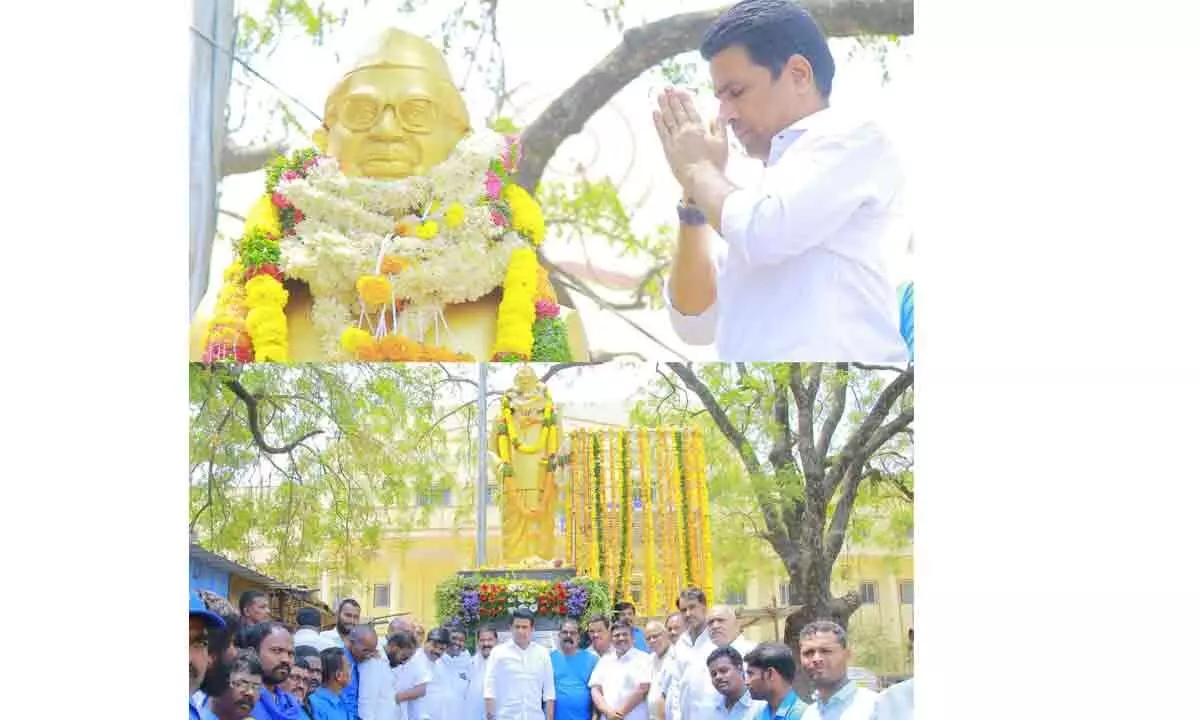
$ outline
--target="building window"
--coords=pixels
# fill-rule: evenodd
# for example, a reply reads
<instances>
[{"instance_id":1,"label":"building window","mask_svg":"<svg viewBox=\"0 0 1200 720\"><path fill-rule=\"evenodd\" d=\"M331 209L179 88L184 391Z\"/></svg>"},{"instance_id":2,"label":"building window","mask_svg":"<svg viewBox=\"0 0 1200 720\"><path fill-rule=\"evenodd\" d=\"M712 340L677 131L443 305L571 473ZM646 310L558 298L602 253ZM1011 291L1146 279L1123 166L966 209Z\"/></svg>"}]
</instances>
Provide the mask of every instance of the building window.
<instances>
[{"instance_id":1,"label":"building window","mask_svg":"<svg viewBox=\"0 0 1200 720\"><path fill-rule=\"evenodd\" d=\"M373 593L374 599L373 604L375 608L390 608L390 585L386 584L375 584Z\"/></svg>"},{"instance_id":2,"label":"building window","mask_svg":"<svg viewBox=\"0 0 1200 720\"><path fill-rule=\"evenodd\" d=\"M863 581L859 587L859 593L861 601L863 605L873 604L877 604L876 585L873 581Z\"/></svg>"},{"instance_id":3,"label":"building window","mask_svg":"<svg viewBox=\"0 0 1200 720\"><path fill-rule=\"evenodd\" d=\"M900 603L906 605L912 605L914 596L914 584L912 580L904 580L900 582L899 587Z\"/></svg>"},{"instance_id":4,"label":"building window","mask_svg":"<svg viewBox=\"0 0 1200 720\"><path fill-rule=\"evenodd\" d=\"M790 598L790 587L789 582L785 581L779 584L778 589L778 605L782 607L787 607L791 605Z\"/></svg>"},{"instance_id":5,"label":"building window","mask_svg":"<svg viewBox=\"0 0 1200 720\"><path fill-rule=\"evenodd\" d=\"M744 586L740 587L732 586L726 586L724 596L724 604L731 605L740 605L744 606L746 603L746 589Z\"/></svg>"}]
</instances>

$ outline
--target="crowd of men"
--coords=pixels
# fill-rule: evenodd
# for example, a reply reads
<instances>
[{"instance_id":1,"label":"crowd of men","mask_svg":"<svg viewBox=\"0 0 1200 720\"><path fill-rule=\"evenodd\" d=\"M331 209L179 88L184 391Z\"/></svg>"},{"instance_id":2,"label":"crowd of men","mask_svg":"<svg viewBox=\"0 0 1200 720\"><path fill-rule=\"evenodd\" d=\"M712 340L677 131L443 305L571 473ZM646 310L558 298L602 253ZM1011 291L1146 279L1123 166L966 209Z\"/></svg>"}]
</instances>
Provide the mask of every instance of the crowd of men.
<instances>
[{"instance_id":1,"label":"crowd of men","mask_svg":"<svg viewBox=\"0 0 1200 720\"><path fill-rule=\"evenodd\" d=\"M294 629L271 618L265 594L245 592L236 609L217 595L192 593L190 607L190 717L199 720L633 720L912 720L913 683L911 679L879 693L858 686L848 675L851 652L844 629L832 622L818 621L803 628L799 640L800 668L790 647L777 643L757 644L743 636L736 614L728 606L709 607L703 590L688 587L677 597L677 613L639 628L633 604L619 603L613 616L562 620L553 651L534 641L534 615L522 609L512 615L508 639L500 643L500 629L488 626L477 630L473 655L463 630L440 627L427 632L407 616L391 620L385 637L361 620L361 607L353 598L339 602L335 628L322 632L320 612L308 607L297 612ZM793 689L800 671L816 690L803 699Z\"/></svg>"}]
</instances>

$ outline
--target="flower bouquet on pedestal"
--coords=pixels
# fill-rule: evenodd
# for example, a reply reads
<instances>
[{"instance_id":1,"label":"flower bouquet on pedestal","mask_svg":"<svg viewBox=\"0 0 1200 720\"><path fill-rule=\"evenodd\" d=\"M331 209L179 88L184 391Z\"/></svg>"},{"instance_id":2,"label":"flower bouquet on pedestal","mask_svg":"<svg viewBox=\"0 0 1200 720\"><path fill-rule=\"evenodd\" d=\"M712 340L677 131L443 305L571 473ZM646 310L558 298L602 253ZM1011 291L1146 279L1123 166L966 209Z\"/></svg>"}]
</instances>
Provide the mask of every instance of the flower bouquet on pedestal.
<instances>
[{"instance_id":1,"label":"flower bouquet on pedestal","mask_svg":"<svg viewBox=\"0 0 1200 720\"><path fill-rule=\"evenodd\" d=\"M502 575L461 573L442 582L436 590L436 609L438 622L446 626L460 628L472 636L479 627L490 624L506 626L517 609L527 609L535 614L535 629L553 629L565 618L584 619L593 615L611 613L610 591L606 582L588 577L568 577L561 579L535 579L521 573Z\"/></svg>"}]
</instances>

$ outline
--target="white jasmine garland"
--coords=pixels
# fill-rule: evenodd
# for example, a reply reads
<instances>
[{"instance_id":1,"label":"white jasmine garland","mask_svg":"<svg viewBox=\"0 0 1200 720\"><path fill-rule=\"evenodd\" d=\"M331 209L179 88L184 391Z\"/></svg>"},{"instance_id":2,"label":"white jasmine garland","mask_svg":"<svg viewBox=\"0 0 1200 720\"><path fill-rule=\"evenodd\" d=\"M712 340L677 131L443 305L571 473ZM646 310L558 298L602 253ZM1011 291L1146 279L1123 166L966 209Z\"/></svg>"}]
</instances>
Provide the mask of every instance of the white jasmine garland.
<instances>
[{"instance_id":1,"label":"white jasmine garland","mask_svg":"<svg viewBox=\"0 0 1200 720\"><path fill-rule=\"evenodd\" d=\"M280 182L276 190L305 216L290 235L280 241L282 269L287 275L307 282L315 300L311 316L324 352L331 358L341 357L340 334L346 328L364 324L377 331L379 309L364 323L356 285L361 276L378 274L382 256L402 257L409 265L390 279L396 299L405 300L415 310L439 312L447 305L473 301L502 285L511 254L525 243L517 234L495 225L484 189L490 164L508 148L503 136L487 130L469 134L446 161L433 168L428 176L389 181L343 175L332 158L321 157L304 177ZM408 222L413 227L430 220L438 223L438 233L430 239L395 234L398 221ZM466 210L461 226L447 227L445 211L457 202Z\"/></svg>"}]
</instances>

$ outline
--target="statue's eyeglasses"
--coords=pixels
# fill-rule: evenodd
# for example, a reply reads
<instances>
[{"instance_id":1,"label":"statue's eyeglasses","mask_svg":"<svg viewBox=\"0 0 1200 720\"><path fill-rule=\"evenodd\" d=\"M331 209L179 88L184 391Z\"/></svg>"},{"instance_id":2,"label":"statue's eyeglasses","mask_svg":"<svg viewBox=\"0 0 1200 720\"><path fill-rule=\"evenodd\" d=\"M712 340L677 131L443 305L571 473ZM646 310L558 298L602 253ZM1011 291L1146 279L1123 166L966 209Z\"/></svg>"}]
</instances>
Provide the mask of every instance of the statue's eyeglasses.
<instances>
[{"instance_id":1,"label":"statue's eyeglasses","mask_svg":"<svg viewBox=\"0 0 1200 720\"><path fill-rule=\"evenodd\" d=\"M407 132L417 134L430 134L437 126L441 117L438 106L430 100L423 98L413 98L396 103L385 103L370 97L359 96L346 98L343 102L337 115L337 122L352 132L365 132L374 128L386 111L391 110L400 126Z\"/></svg>"}]
</instances>

